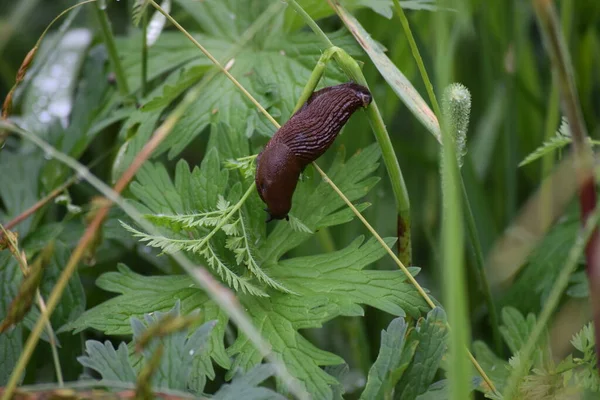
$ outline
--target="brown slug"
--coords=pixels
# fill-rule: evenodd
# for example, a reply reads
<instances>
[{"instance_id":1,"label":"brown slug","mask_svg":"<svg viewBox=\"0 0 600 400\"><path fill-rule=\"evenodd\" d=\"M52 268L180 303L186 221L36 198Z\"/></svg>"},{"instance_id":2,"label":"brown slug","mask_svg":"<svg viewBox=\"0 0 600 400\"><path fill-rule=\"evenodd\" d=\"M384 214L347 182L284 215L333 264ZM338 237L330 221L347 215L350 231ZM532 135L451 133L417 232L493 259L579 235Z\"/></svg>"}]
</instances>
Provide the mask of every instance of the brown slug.
<instances>
[{"instance_id":1,"label":"brown slug","mask_svg":"<svg viewBox=\"0 0 600 400\"><path fill-rule=\"evenodd\" d=\"M352 82L324 88L313 93L306 103L276 132L258 156L255 179L259 195L267 206L266 210L269 215L267 222L273 219L287 219L292 205L292 199L300 174L308 164L320 157L331 145L344 125L355 111L362 107L368 107L372 99L371 95L367 88Z\"/></svg>"}]
</instances>

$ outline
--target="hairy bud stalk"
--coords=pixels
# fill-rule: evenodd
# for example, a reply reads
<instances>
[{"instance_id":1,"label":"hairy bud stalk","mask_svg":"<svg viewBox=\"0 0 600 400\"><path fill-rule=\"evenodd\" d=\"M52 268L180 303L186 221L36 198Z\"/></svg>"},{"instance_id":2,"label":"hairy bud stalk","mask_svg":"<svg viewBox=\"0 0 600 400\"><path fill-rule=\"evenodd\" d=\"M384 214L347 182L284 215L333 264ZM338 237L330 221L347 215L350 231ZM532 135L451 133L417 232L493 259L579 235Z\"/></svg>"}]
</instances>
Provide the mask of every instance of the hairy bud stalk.
<instances>
[{"instance_id":1,"label":"hairy bud stalk","mask_svg":"<svg viewBox=\"0 0 600 400\"><path fill-rule=\"evenodd\" d=\"M462 167L464 157L467 151L466 142L466 137L468 129L471 106L471 96L469 90L463 85L459 83L453 83L444 90L442 101L442 112L453 139L455 146L456 155L459 168Z\"/></svg>"}]
</instances>

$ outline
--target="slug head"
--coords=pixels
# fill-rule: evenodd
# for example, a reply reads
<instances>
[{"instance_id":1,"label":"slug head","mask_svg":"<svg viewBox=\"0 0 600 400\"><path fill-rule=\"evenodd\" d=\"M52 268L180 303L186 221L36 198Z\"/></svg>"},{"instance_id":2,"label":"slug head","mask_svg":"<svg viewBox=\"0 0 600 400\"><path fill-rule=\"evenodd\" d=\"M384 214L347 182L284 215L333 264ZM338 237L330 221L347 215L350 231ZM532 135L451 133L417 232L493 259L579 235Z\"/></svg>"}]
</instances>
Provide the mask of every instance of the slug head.
<instances>
[{"instance_id":1,"label":"slug head","mask_svg":"<svg viewBox=\"0 0 600 400\"><path fill-rule=\"evenodd\" d=\"M267 222L273 219L288 219L288 214L292 205L292 198L301 170L301 168L295 156L285 144L275 142L270 144L259 155L257 159L257 166L255 179L259 195L263 201L268 206L266 210L269 215Z\"/></svg>"},{"instance_id":2,"label":"slug head","mask_svg":"<svg viewBox=\"0 0 600 400\"><path fill-rule=\"evenodd\" d=\"M365 87L361 85L357 84L352 84L353 89L355 89L356 96L359 98L362 104L362 107L367 108L370 104L372 101L372 96L368 89Z\"/></svg>"}]
</instances>

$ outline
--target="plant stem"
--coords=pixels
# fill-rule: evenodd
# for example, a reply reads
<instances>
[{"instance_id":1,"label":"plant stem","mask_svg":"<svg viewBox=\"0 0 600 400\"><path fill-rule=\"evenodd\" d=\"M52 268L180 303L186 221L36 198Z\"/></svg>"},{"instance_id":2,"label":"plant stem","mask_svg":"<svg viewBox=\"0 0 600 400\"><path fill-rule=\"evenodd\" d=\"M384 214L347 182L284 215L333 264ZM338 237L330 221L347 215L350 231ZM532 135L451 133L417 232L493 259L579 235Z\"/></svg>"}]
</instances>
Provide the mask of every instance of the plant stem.
<instances>
[{"instance_id":1,"label":"plant stem","mask_svg":"<svg viewBox=\"0 0 600 400\"><path fill-rule=\"evenodd\" d=\"M528 360L533 356L533 352L552 314L556 308L564 291L568 286L571 275L577 267L580 256L586 246L588 246L597 229L599 210L595 209L589 214L585 225L580 232L576 241L569 251L569 255L561 272L555 281L540 313L536 323L526 342L520 350L519 354L521 362L517 363L507 382L506 388L503 397L507 400L518 398L517 390L521 380L528 372L527 367L530 365Z\"/></svg>"},{"instance_id":2,"label":"plant stem","mask_svg":"<svg viewBox=\"0 0 600 400\"><path fill-rule=\"evenodd\" d=\"M585 124L583 117L573 76L573 69L567 47L564 41L553 4L545 0L534 0L533 2L540 29L555 72L560 90L561 101L564 112L567 117L572 134L576 169L579 188L579 198L581 221L582 226L587 226L587 222L595 209L597 204L597 197L593 166L593 157ZM595 227L585 249L587 275L588 275L590 299L592 305L596 343L600 343L600 237ZM596 346L597 365L600 369L600 346Z\"/></svg>"},{"instance_id":3,"label":"plant stem","mask_svg":"<svg viewBox=\"0 0 600 400\"><path fill-rule=\"evenodd\" d=\"M468 234L475 258L477 267L476 276L477 276L488 308L489 320L492 330L492 334L497 354L502 354L502 350L503 346L502 337L499 330L499 321L496 307L492 296L491 289L485 270L485 265L484 258L473 213L469 201L464 181L460 179L462 188L462 192L464 201L464 211Z\"/></svg>"},{"instance_id":4,"label":"plant stem","mask_svg":"<svg viewBox=\"0 0 600 400\"><path fill-rule=\"evenodd\" d=\"M413 35L407 18L398 0L393 0L394 7L400 19L403 29L408 41L414 58L424 83L435 114L439 120L441 115L441 111L434 92L433 86L429 78L421 56Z\"/></svg>"},{"instance_id":5,"label":"plant stem","mask_svg":"<svg viewBox=\"0 0 600 400\"><path fill-rule=\"evenodd\" d=\"M460 191L461 177L456 156L456 149L448 118L443 118L442 114L436 114L442 131L441 171L442 205L443 211L441 239L442 243L443 273L446 289L444 293L444 297L449 323L452 327L449 337L449 367L447 373L449 384L450 400L464 400L472 398L470 386L470 371L466 354L470 340L470 323L467 311L467 295L464 262L464 240L461 197ZM450 72L453 59L452 44L449 39L451 32L449 19L446 13L436 13L434 20L436 27L436 75L438 88L445 88L450 82Z\"/></svg>"},{"instance_id":6,"label":"plant stem","mask_svg":"<svg viewBox=\"0 0 600 400\"><path fill-rule=\"evenodd\" d=\"M235 204L227 215L225 215L209 234L204 237L202 241L198 244L198 248L203 248L208 242L228 221L241 207L256 187L256 183L257 182L253 181L240 200Z\"/></svg>"},{"instance_id":7,"label":"plant stem","mask_svg":"<svg viewBox=\"0 0 600 400\"><path fill-rule=\"evenodd\" d=\"M108 52L109 60L115 74L118 89L125 102L131 103L130 92L126 76L119 57L111 27L105 9L101 9L100 4L96 3L95 12L99 22L103 38Z\"/></svg>"},{"instance_id":8,"label":"plant stem","mask_svg":"<svg viewBox=\"0 0 600 400\"><path fill-rule=\"evenodd\" d=\"M148 52L147 36L148 20L148 11L144 9L142 19L142 33L141 56L141 95L142 99L146 94L147 92L147 74Z\"/></svg>"}]
</instances>

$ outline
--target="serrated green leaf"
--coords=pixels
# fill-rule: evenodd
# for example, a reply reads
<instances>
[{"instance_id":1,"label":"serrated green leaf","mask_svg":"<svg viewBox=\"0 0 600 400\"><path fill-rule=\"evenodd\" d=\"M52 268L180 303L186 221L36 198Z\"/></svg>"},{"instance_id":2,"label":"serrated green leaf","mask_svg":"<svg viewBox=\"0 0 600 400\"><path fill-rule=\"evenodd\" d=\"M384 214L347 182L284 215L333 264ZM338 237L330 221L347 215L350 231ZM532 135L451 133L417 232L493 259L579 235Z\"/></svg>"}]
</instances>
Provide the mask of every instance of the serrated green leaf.
<instances>
[{"instance_id":1,"label":"serrated green leaf","mask_svg":"<svg viewBox=\"0 0 600 400\"><path fill-rule=\"evenodd\" d=\"M396 386L395 398L413 400L420 394L424 393L432 383L443 356L446 351L446 341L448 334L448 328L446 319L446 315L443 309L437 307L427 313L427 318L421 318L418 322L416 328L410 332L407 342L416 341L420 342L417 346L413 360Z\"/></svg>"},{"instance_id":2,"label":"serrated green leaf","mask_svg":"<svg viewBox=\"0 0 600 400\"><path fill-rule=\"evenodd\" d=\"M274 352L282 358L291 373L300 380L307 390L316 398L330 398L334 395L331 386L337 383L319 367L325 365L336 365L344 362L338 357L315 348L295 330L321 326L325 322L339 315L363 315L362 305L366 304L396 315L405 315L405 311L415 317L429 308L400 271L372 271L363 269L383 256L386 252L374 238L363 244L362 236L343 250L327 254L289 259L269 267L268 271L271 276L284 282L287 286L301 295L297 296L275 294L268 299L257 299L244 296L241 300L254 322L261 327L261 333L271 344ZM234 365L247 370L263 358L255 351L251 343L242 335L228 351L232 355L237 355ZM393 245L395 239L386 239L387 245Z\"/></svg>"},{"instance_id":3,"label":"serrated green leaf","mask_svg":"<svg viewBox=\"0 0 600 400\"><path fill-rule=\"evenodd\" d=\"M571 277L569 282L573 284L567 289L567 295L576 298L585 298L589 297L589 284L586 271L576 271Z\"/></svg>"},{"instance_id":4,"label":"serrated green leaf","mask_svg":"<svg viewBox=\"0 0 600 400\"><path fill-rule=\"evenodd\" d=\"M528 258L528 262L518 278L499 301L499 307L511 306L517 308L522 313L536 312L540 310L543 300L549 291L565 263L569 251L576 239L580 226L579 218L573 215L554 226Z\"/></svg>"},{"instance_id":5,"label":"serrated green leaf","mask_svg":"<svg viewBox=\"0 0 600 400\"><path fill-rule=\"evenodd\" d=\"M130 362L127 346L123 341L116 351L110 341L105 341L104 345L103 343L93 340L88 340L85 344L86 349L85 351L87 355L76 358L82 366L95 370L104 380L113 381L117 381L134 383L136 380L136 374Z\"/></svg>"},{"instance_id":6,"label":"serrated green leaf","mask_svg":"<svg viewBox=\"0 0 600 400\"><path fill-rule=\"evenodd\" d=\"M244 375L235 377L232 383L222 385L212 399L216 400L283 400L287 398L267 388L257 386L261 383L275 374L275 368L269 364L262 365L258 365Z\"/></svg>"},{"instance_id":7,"label":"serrated green leaf","mask_svg":"<svg viewBox=\"0 0 600 400\"><path fill-rule=\"evenodd\" d=\"M380 15L388 19L392 18L393 14L393 5L392 0L341 0L340 3L350 11L354 11L363 8L369 8ZM318 0L298 0L298 2L307 13L314 19L319 19L327 17L334 14L333 9L325 2ZM439 9L434 0L410 0L408 1L400 1L401 6L405 9L416 10L427 10L434 11ZM293 29L297 29L305 25L305 21L290 8L286 15L286 25Z\"/></svg>"},{"instance_id":8,"label":"serrated green leaf","mask_svg":"<svg viewBox=\"0 0 600 400\"><path fill-rule=\"evenodd\" d=\"M177 300L181 300L181 314L186 315L195 310L201 310L202 321L206 322L212 320L218 321L213 330L207 352L218 364L225 368L229 368L230 361L225 352L223 338L228 318L206 295L203 291L195 287L193 280L187 276L155 276L147 277L136 274L122 264L118 267L119 272L110 272L102 275L97 282L98 286L108 291L122 294L86 311L76 320L66 325L61 331L72 330L76 333L88 327L100 330L107 334L114 335L124 335L132 333L130 322L131 317L141 318L145 314L158 311L167 311L171 309Z\"/></svg>"},{"instance_id":9,"label":"serrated green leaf","mask_svg":"<svg viewBox=\"0 0 600 400\"><path fill-rule=\"evenodd\" d=\"M272 115L281 116L281 121L287 120L291 114L292 109L322 50L310 34L284 33L281 24L283 13L269 19L268 25L259 32L269 32L269 36L257 32L245 46L237 46L240 38L256 19L271 3L263 1L255 1L250 9L237 2L201 2L179 0L179 4L185 8L192 17L196 19L208 35L193 34L210 53L224 63L230 59L234 61L230 71ZM157 155L169 150L169 158L175 157L213 120L225 122L235 131L251 133L257 131L270 136L275 130L233 84L222 74L218 74L206 83L201 95L190 107L157 151ZM208 59L179 32L164 32L149 54L149 80L177 68L184 68L190 72L174 71L179 77L176 82L170 82L162 94L149 97L148 116L160 113L160 108L166 106L180 94L196 83L200 76L190 70L193 66L211 66ZM122 42L120 47L128 77L133 91L139 87L139 57L133 49L140 42L133 39L129 42ZM332 41L356 56L357 48L346 33L331 33ZM341 82L346 79L336 66L329 69L324 83L328 85ZM230 58L222 60L226 54Z\"/></svg>"},{"instance_id":10,"label":"serrated green leaf","mask_svg":"<svg viewBox=\"0 0 600 400\"><path fill-rule=\"evenodd\" d=\"M561 125L555 136L546 141L535 150L527 156L525 158L518 166L521 167L526 165L544 156L564 147L572 142L570 131L567 120L563 118Z\"/></svg>"},{"instance_id":11,"label":"serrated green leaf","mask_svg":"<svg viewBox=\"0 0 600 400\"><path fill-rule=\"evenodd\" d=\"M522 167L531 163L539 159L544 156L564 147L572 142L572 138L560 135L557 135L545 142L533 152L531 153L520 162L518 166Z\"/></svg>"},{"instance_id":12,"label":"serrated green leaf","mask_svg":"<svg viewBox=\"0 0 600 400\"><path fill-rule=\"evenodd\" d=\"M135 0L132 9L132 21L135 26L138 26L144 13L146 10L149 3L149 0Z\"/></svg>"},{"instance_id":13,"label":"serrated green leaf","mask_svg":"<svg viewBox=\"0 0 600 400\"><path fill-rule=\"evenodd\" d=\"M533 314L529 314L526 319L517 309L510 307L504 307L501 312L503 324L500 328L500 330L505 341L509 347L512 353L516 353L524 346L532 332L535 325L536 319Z\"/></svg>"},{"instance_id":14,"label":"serrated green leaf","mask_svg":"<svg viewBox=\"0 0 600 400\"><path fill-rule=\"evenodd\" d=\"M0 253L0 321L4 320L10 303L16 294L18 289L18 283L21 278L21 273L12 255L7 250ZM0 385L4 386L7 382L20 355L23 345L22 330L21 326L17 326L10 330L0 335Z\"/></svg>"},{"instance_id":15,"label":"serrated green leaf","mask_svg":"<svg viewBox=\"0 0 600 400\"><path fill-rule=\"evenodd\" d=\"M4 149L0 153L0 170L11 172L0 174L0 198L4 207L0 209L0 220L7 221L15 217L33 205L37 201L39 172L43 161L38 152L38 156L27 157ZM33 225L33 218L29 217L15 227L14 231L18 233L20 237L24 237Z\"/></svg>"},{"instance_id":16,"label":"serrated green leaf","mask_svg":"<svg viewBox=\"0 0 600 400\"><path fill-rule=\"evenodd\" d=\"M381 342L378 356L369 371L367 383L365 388L361 395L360 399L384 399L386 394L389 398L394 386L389 382L390 373L400 366L401 357L404 347L406 333L408 326L403 317L397 317L388 326L387 330L381 331Z\"/></svg>"},{"instance_id":17,"label":"serrated green leaf","mask_svg":"<svg viewBox=\"0 0 600 400\"><path fill-rule=\"evenodd\" d=\"M358 305L365 304L383 310L393 315L404 316L405 312L415 317L429 309L425 302L400 270L382 271L366 270L365 267L383 257L386 253L379 243L373 238L363 244L364 237L360 236L344 249L332 253L296 258L280 261L277 265L269 266L268 271L271 276L284 282L292 290L304 296L317 298L321 295L326 295L330 304L337 304L342 315L362 315L362 310ZM396 238L388 238L384 240L389 247L393 246ZM415 276L420 269L411 266L408 270Z\"/></svg>"},{"instance_id":18,"label":"serrated green leaf","mask_svg":"<svg viewBox=\"0 0 600 400\"><path fill-rule=\"evenodd\" d=\"M473 351L476 358L483 369L490 378L498 390L502 392L510 375L510 371L508 362L494 354L487 344L481 341L475 341L473 345ZM479 388L485 393L489 393L491 389L486 386L480 386Z\"/></svg>"},{"instance_id":19,"label":"serrated green leaf","mask_svg":"<svg viewBox=\"0 0 600 400\"><path fill-rule=\"evenodd\" d=\"M418 396L417 396L416 400L447 400L451 398L449 390L449 382L447 379L443 379L434 383L430 385L426 392ZM471 382L472 387L475 388L479 386L482 381L481 377L474 377Z\"/></svg>"},{"instance_id":20,"label":"serrated green leaf","mask_svg":"<svg viewBox=\"0 0 600 400\"><path fill-rule=\"evenodd\" d=\"M152 378L153 387L174 389L183 391L187 389L194 365L198 366L194 360L206 352L208 340L217 321L209 321L196 328L190 336L186 330L174 332L165 337L161 338L160 343L163 347L163 354L158 367ZM151 325L159 323L161 319L168 315L176 317L180 315L180 303L178 300L172 309L165 313L161 312L156 312L144 315L143 321L134 317L130 318L134 341L137 341ZM151 359L159 344L157 339L142 350L143 357L147 361ZM197 380L199 371L195 371L193 379Z\"/></svg>"}]
</instances>

